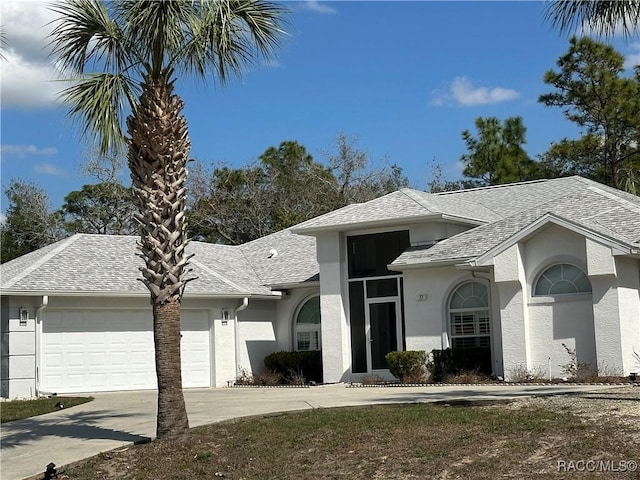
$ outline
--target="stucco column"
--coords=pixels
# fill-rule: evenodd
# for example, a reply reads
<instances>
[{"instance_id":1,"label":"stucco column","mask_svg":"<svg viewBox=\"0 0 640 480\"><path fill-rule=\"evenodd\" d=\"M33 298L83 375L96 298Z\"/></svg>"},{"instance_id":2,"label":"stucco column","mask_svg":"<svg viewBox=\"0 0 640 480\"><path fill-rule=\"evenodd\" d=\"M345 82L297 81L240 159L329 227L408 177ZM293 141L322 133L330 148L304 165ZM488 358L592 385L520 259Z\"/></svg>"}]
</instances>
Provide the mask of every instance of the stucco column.
<instances>
[{"instance_id":1,"label":"stucco column","mask_svg":"<svg viewBox=\"0 0 640 480\"><path fill-rule=\"evenodd\" d=\"M527 300L527 284L520 246L515 244L494 258L494 274L500 306L500 317L503 363L505 379L509 379L511 372L516 368L531 368L530 344L529 339L529 320Z\"/></svg>"},{"instance_id":2,"label":"stucco column","mask_svg":"<svg viewBox=\"0 0 640 480\"><path fill-rule=\"evenodd\" d=\"M586 242L587 252L587 272L592 288L594 326L597 362L601 373L613 373L621 375L628 374L631 366L631 358L629 358L626 366L624 360L624 350L630 350L631 344L624 348L622 330L632 326L623 320L626 316L623 312L625 305L620 300L621 289L618 284L618 275L615 258L610 247L587 238Z\"/></svg>"},{"instance_id":3,"label":"stucco column","mask_svg":"<svg viewBox=\"0 0 640 480\"><path fill-rule=\"evenodd\" d=\"M34 316L34 309L29 306L11 308L8 323L8 345L4 348L8 348L8 398L30 398L36 395L36 363L35 338L36 322ZM21 312L24 312L24 318L21 319Z\"/></svg>"},{"instance_id":4,"label":"stucco column","mask_svg":"<svg viewBox=\"0 0 640 480\"><path fill-rule=\"evenodd\" d=\"M615 257L618 283L619 312L620 318L621 346L623 375L627 375L632 372L640 373L640 360L634 357L634 351L640 355L640 261L635 259L622 257Z\"/></svg>"},{"instance_id":5,"label":"stucco column","mask_svg":"<svg viewBox=\"0 0 640 480\"><path fill-rule=\"evenodd\" d=\"M320 269L320 292L322 351L324 383L333 383L344 381L350 373L351 359L350 337L346 312L348 293L346 285L343 238L338 232L331 232L317 235L317 257Z\"/></svg>"}]
</instances>

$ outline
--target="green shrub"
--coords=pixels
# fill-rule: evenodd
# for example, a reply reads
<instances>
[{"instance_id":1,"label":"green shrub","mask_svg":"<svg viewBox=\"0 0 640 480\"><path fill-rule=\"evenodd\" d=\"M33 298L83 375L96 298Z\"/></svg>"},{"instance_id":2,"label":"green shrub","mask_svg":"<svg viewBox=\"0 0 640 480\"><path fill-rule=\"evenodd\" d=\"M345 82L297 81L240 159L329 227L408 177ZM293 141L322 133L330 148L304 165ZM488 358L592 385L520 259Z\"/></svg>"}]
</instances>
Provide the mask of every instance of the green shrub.
<instances>
[{"instance_id":1,"label":"green shrub","mask_svg":"<svg viewBox=\"0 0 640 480\"><path fill-rule=\"evenodd\" d=\"M303 377L306 381L322 382L322 358L321 351L282 351L269 354L264 360L265 367L269 370L279 373L283 377L287 383L291 383L300 384Z\"/></svg>"},{"instance_id":2,"label":"green shrub","mask_svg":"<svg viewBox=\"0 0 640 480\"><path fill-rule=\"evenodd\" d=\"M492 373L491 362L491 352L489 347L474 347L472 348L452 348L444 350L433 350L433 381L438 382L442 382L445 378L471 371L481 375L489 375Z\"/></svg>"},{"instance_id":3,"label":"green shrub","mask_svg":"<svg viewBox=\"0 0 640 480\"><path fill-rule=\"evenodd\" d=\"M401 381L412 380L413 383L418 379L422 379L426 377L427 369L426 365L427 361L427 353L424 351L391 351L385 357L391 374L392 374Z\"/></svg>"}]
</instances>

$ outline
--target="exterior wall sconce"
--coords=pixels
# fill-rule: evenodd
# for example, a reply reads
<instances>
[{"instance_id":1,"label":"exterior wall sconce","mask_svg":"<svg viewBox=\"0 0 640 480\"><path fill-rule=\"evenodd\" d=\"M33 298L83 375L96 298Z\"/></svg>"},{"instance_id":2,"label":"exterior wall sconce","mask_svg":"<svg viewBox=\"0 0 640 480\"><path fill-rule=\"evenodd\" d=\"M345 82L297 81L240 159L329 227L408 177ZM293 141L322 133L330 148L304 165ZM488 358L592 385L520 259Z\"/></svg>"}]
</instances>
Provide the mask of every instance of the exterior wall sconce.
<instances>
[{"instance_id":1,"label":"exterior wall sconce","mask_svg":"<svg viewBox=\"0 0 640 480\"><path fill-rule=\"evenodd\" d=\"M27 326L27 322L29 317L28 311L25 307L20 307L19 310L19 325L22 326Z\"/></svg>"},{"instance_id":2,"label":"exterior wall sconce","mask_svg":"<svg viewBox=\"0 0 640 480\"><path fill-rule=\"evenodd\" d=\"M227 325L230 317L228 309L222 309L221 311L222 325L225 326Z\"/></svg>"}]
</instances>

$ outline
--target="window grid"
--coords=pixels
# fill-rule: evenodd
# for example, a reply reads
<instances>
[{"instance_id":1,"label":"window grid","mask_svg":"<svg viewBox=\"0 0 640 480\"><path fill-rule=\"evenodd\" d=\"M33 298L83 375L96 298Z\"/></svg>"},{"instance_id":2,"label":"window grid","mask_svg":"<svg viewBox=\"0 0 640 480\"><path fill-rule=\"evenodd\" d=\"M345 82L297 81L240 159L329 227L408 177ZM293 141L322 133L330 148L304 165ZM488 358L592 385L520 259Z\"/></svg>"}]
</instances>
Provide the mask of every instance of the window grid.
<instances>
[{"instance_id":1,"label":"window grid","mask_svg":"<svg viewBox=\"0 0 640 480\"><path fill-rule=\"evenodd\" d=\"M570 264L557 264L549 267L540 274L535 284L533 295L538 296L565 295L591 293L591 285L589 280L585 273L579 268Z\"/></svg>"},{"instance_id":2,"label":"window grid","mask_svg":"<svg viewBox=\"0 0 640 480\"><path fill-rule=\"evenodd\" d=\"M318 295L305 301L303 305L299 308L294 326L295 334L295 350L300 351L321 350L321 328L320 299Z\"/></svg>"},{"instance_id":3,"label":"window grid","mask_svg":"<svg viewBox=\"0 0 640 480\"><path fill-rule=\"evenodd\" d=\"M316 330L312 331L297 331L297 350L301 351L320 350L319 337L319 331Z\"/></svg>"},{"instance_id":4,"label":"window grid","mask_svg":"<svg viewBox=\"0 0 640 480\"><path fill-rule=\"evenodd\" d=\"M468 282L458 287L454 292L449 303L451 346L455 348L490 347L490 318L488 306L488 287L480 282Z\"/></svg>"}]
</instances>

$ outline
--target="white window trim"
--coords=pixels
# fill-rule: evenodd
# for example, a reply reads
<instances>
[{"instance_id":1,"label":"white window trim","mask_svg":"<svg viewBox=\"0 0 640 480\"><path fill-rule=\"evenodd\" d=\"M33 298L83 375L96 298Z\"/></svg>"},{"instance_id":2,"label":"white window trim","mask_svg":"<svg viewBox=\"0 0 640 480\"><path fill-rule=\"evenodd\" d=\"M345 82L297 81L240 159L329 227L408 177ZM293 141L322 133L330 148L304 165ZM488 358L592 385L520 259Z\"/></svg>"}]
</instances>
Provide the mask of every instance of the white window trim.
<instances>
[{"instance_id":1,"label":"white window trim","mask_svg":"<svg viewBox=\"0 0 640 480\"><path fill-rule=\"evenodd\" d=\"M452 290L447 303L447 311L448 315L447 320L448 342L451 348L453 348L454 340L458 338L477 338L484 337L489 338L489 344L491 344L492 328L491 310L489 304L489 299L490 291L489 286L482 282L475 280L464 282L459 284ZM487 290L487 301L485 307L463 308L450 308L452 300L460 288L469 283L478 283L484 286ZM455 335L453 331L453 319L455 314L474 314L474 334L460 335ZM488 319L489 332L485 333L479 333L479 314L485 314Z\"/></svg>"},{"instance_id":2,"label":"white window trim","mask_svg":"<svg viewBox=\"0 0 640 480\"><path fill-rule=\"evenodd\" d=\"M295 310L292 325L293 328L292 345L294 351L318 351L322 349L321 318L319 324L298 324L298 317L303 307L311 300L315 298L320 298L319 293L306 297L300 302ZM317 332L317 349L301 350L298 347L298 333L308 333L311 332Z\"/></svg>"}]
</instances>

